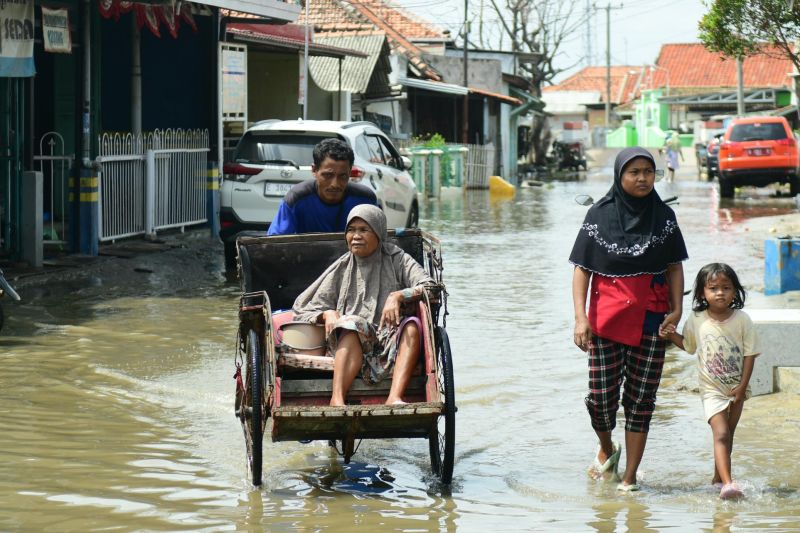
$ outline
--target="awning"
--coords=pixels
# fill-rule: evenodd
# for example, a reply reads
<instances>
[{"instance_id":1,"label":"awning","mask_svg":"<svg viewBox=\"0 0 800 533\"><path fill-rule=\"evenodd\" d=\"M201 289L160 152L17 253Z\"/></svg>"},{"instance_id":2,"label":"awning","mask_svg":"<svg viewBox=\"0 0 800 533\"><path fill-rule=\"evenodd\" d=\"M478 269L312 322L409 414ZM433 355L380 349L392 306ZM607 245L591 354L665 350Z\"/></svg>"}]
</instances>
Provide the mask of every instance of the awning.
<instances>
[{"instance_id":1,"label":"awning","mask_svg":"<svg viewBox=\"0 0 800 533\"><path fill-rule=\"evenodd\" d=\"M299 3L290 3L277 0L191 0L195 3L203 4L220 8L257 15L278 21L289 22L297 21L301 8ZM173 4L173 0L167 0L162 3Z\"/></svg>"},{"instance_id":2,"label":"awning","mask_svg":"<svg viewBox=\"0 0 800 533\"><path fill-rule=\"evenodd\" d=\"M304 50L305 40L290 34L279 35L272 32L275 26L267 25L238 23L227 25L227 33L236 40L259 44L267 48L279 51L287 51L296 52ZM336 58L354 57L359 58L366 58L367 54L359 51L330 46L314 42L310 42L308 47L309 55Z\"/></svg>"},{"instance_id":3,"label":"awning","mask_svg":"<svg viewBox=\"0 0 800 533\"><path fill-rule=\"evenodd\" d=\"M401 78L397 81L402 85L418 89L454 95L458 95L475 94L495 99L503 103L511 105L521 105L522 101L516 98L472 87L466 87L459 85L409 78Z\"/></svg>"},{"instance_id":4,"label":"awning","mask_svg":"<svg viewBox=\"0 0 800 533\"><path fill-rule=\"evenodd\" d=\"M379 82L388 87L389 82L388 73L388 57L389 51L385 34L380 32L370 34L337 36L315 36L315 43L339 48L359 51L364 55L360 57L349 56L341 62L341 72L339 61L326 57L316 57L309 60L309 67L312 78L319 87L327 91L347 91L353 93L366 93L374 72L385 46L384 68L380 69L381 78Z\"/></svg>"}]
</instances>

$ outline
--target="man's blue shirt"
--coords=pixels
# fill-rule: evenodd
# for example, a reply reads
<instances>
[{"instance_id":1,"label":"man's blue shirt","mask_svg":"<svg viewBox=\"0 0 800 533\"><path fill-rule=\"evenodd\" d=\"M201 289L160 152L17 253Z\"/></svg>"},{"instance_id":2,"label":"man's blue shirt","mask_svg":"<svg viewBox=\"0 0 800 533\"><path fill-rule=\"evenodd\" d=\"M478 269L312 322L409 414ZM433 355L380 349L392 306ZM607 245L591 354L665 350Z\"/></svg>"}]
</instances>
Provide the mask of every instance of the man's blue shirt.
<instances>
[{"instance_id":1,"label":"man's blue shirt","mask_svg":"<svg viewBox=\"0 0 800 533\"><path fill-rule=\"evenodd\" d=\"M279 235L322 232L344 232L348 214L353 207L363 204L377 205L377 199L373 191L364 185L348 182L342 202L338 204L327 204L320 199L316 189L316 180L310 179L294 185L286 195L280 205L277 213L269 227L268 235Z\"/></svg>"}]
</instances>

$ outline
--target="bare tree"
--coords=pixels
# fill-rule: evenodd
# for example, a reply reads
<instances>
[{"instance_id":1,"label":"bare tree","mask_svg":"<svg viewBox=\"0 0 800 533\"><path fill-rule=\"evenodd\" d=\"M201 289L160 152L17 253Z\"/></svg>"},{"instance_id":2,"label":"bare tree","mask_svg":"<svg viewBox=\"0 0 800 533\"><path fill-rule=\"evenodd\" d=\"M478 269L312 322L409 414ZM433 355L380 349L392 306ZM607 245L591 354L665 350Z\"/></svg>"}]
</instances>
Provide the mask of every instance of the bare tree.
<instances>
[{"instance_id":1,"label":"bare tree","mask_svg":"<svg viewBox=\"0 0 800 533\"><path fill-rule=\"evenodd\" d=\"M502 35L510 39L512 51L538 54L538 62L521 64L522 72L516 73L530 80L530 93L537 98L541 98L543 85L550 82L560 73L577 65L580 61L570 65L556 66L556 60L566 39L572 36L581 29L585 22L586 13L581 12L579 6L580 0L490 0L492 7L499 18ZM550 134L545 117L537 114L534 118L530 135L530 149L527 156L529 163L543 163L550 141Z\"/></svg>"}]
</instances>

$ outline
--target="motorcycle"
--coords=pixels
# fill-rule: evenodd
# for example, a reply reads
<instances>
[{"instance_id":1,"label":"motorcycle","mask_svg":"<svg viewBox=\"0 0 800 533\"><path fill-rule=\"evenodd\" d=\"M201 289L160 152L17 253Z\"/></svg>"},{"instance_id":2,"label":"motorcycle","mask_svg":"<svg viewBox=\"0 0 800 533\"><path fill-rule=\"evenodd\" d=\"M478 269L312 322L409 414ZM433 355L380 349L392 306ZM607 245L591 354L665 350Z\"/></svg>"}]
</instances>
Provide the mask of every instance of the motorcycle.
<instances>
[{"instance_id":1,"label":"motorcycle","mask_svg":"<svg viewBox=\"0 0 800 533\"><path fill-rule=\"evenodd\" d=\"M11 297L13 300L20 301L20 297L7 281L4 276L2 269L0 269L0 298L1 298L7 295ZM1 331L4 323L4 312L2 307L0 304L0 329Z\"/></svg>"},{"instance_id":2,"label":"motorcycle","mask_svg":"<svg viewBox=\"0 0 800 533\"><path fill-rule=\"evenodd\" d=\"M587 164L583 142L578 141L570 142L554 141L552 147L553 157L557 167L560 170L570 168L576 171L580 169L587 170Z\"/></svg>"}]
</instances>

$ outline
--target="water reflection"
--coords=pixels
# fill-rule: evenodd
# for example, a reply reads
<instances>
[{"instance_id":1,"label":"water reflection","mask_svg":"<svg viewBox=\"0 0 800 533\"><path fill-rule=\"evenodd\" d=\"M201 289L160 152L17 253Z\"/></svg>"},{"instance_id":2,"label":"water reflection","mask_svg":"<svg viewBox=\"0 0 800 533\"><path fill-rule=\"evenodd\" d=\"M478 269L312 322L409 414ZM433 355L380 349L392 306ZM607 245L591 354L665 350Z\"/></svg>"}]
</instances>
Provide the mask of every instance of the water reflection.
<instances>
[{"instance_id":1,"label":"water reflection","mask_svg":"<svg viewBox=\"0 0 800 533\"><path fill-rule=\"evenodd\" d=\"M694 359L678 352L670 352L642 470L642 494L619 496L613 485L588 482L585 473L596 445L582 401L586 384L586 357L571 344L570 270L566 259L586 209L572 200L579 193L599 198L608 190L608 177L520 189L514 198L495 198L481 190L424 202L421 225L442 239L450 308L447 322L454 353L458 407L455 478L450 492L442 490L431 473L425 440L364 441L351 465L344 465L325 443L265 443L265 487L255 490L248 484L242 431L233 415L233 355L238 289L222 277L221 245L190 241L185 249L135 260L118 272L103 268L73 275L57 286L27 287L26 302L8 307L9 319L0 341L0 433L0 530L43 529L217 530L230 529L282 531L344 529L435 531L628 531L761 529L800 530L800 466L795 459L800 400L787 394L750 399L737 432L733 469L748 489L746 501L721 504L708 484L713 468L710 435L695 391ZM738 201L718 206L712 184L680 182L656 185L663 196L680 195L676 210L690 250L689 274L710 260L734 258L750 288L758 283L762 259L748 252L740 220L757 213L792 209L782 200ZM789 295L767 304L792 302ZM766 301L755 292L753 306Z\"/></svg>"}]
</instances>

